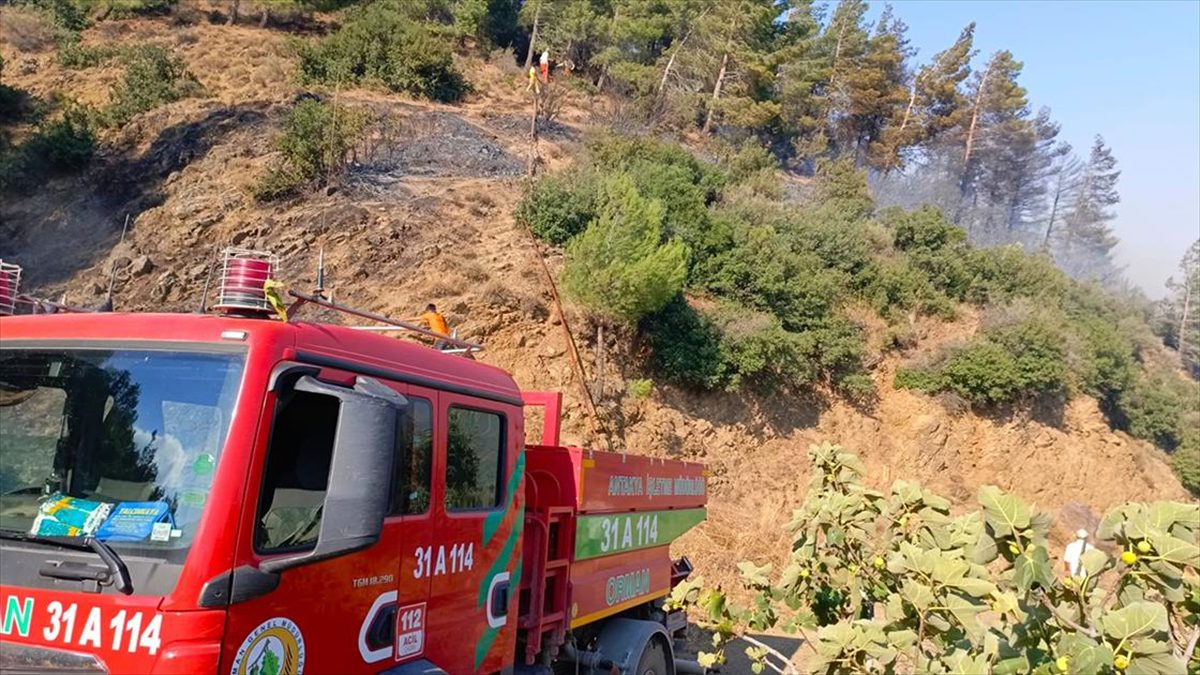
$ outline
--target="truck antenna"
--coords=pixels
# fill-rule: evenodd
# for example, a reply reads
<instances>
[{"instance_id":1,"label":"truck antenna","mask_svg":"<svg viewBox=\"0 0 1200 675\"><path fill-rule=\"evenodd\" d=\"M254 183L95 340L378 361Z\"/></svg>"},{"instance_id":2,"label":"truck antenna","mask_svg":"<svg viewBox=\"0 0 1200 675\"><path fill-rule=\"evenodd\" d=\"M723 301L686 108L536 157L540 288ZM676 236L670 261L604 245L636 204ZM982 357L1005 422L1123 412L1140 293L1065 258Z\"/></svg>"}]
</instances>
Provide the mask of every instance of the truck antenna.
<instances>
[{"instance_id":1,"label":"truck antenna","mask_svg":"<svg viewBox=\"0 0 1200 675\"><path fill-rule=\"evenodd\" d=\"M97 309L96 312L113 312L114 304L113 292L115 283L116 271L115 260L110 266L110 276L105 299ZM126 235L130 219L130 215L127 211L124 222L121 235L118 246L124 242Z\"/></svg>"},{"instance_id":2,"label":"truck antenna","mask_svg":"<svg viewBox=\"0 0 1200 675\"><path fill-rule=\"evenodd\" d=\"M314 292L314 296L321 299L325 299L325 275L324 250L322 246L319 252L318 265Z\"/></svg>"},{"instance_id":3,"label":"truck antenna","mask_svg":"<svg viewBox=\"0 0 1200 675\"><path fill-rule=\"evenodd\" d=\"M210 285L213 267L211 259L210 260L207 269L205 280L200 300L199 305L196 311L197 314L206 314L207 310L206 303Z\"/></svg>"}]
</instances>

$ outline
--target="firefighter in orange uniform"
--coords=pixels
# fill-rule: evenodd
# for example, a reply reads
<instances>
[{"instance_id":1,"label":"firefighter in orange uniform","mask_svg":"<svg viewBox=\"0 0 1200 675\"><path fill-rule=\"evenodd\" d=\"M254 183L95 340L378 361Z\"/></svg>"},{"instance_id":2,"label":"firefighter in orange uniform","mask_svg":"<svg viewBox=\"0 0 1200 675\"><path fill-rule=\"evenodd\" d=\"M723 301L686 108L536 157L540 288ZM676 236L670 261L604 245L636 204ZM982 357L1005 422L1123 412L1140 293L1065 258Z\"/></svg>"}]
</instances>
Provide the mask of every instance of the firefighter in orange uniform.
<instances>
[{"instance_id":1,"label":"firefighter in orange uniform","mask_svg":"<svg viewBox=\"0 0 1200 675\"><path fill-rule=\"evenodd\" d=\"M450 331L447 323L443 315L439 312L434 304L431 303L426 306L424 313L408 321L422 326L433 332L443 336L450 337ZM443 349L446 345L445 341L440 339L435 341L434 347L437 349Z\"/></svg>"}]
</instances>

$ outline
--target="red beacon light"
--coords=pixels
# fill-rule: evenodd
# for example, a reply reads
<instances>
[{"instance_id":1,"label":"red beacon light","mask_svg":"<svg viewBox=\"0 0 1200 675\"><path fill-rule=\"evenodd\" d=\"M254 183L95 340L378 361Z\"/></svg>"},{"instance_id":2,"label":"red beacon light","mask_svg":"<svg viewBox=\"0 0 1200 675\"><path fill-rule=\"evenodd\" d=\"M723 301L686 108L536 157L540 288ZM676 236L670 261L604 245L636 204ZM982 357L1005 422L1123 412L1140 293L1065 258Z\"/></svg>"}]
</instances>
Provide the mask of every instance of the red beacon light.
<instances>
[{"instance_id":1,"label":"red beacon light","mask_svg":"<svg viewBox=\"0 0 1200 675\"><path fill-rule=\"evenodd\" d=\"M274 312L266 297L264 287L267 281L274 278L274 273L278 266L278 258L270 252L233 248L226 248L222 255L222 275L218 302L214 305L214 309L233 315L268 315Z\"/></svg>"},{"instance_id":2,"label":"red beacon light","mask_svg":"<svg viewBox=\"0 0 1200 675\"><path fill-rule=\"evenodd\" d=\"M0 258L0 316L9 316L14 314L19 291L22 268L18 265L11 263L6 263Z\"/></svg>"}]
</instances>

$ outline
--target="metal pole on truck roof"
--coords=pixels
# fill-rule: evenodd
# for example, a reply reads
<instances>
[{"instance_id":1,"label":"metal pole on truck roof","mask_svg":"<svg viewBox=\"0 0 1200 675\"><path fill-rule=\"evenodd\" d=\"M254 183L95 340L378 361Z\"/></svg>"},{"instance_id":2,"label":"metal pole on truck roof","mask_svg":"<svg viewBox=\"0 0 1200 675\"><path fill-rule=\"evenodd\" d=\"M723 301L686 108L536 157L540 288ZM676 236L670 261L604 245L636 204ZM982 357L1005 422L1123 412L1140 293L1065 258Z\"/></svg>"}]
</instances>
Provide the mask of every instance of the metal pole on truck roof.
<instances>
[{"instance_id":1,"label":"metal pole on truck roof","mask_svg":"<svg viewBox=\"0 0 1200 675\"><path fill-rule=\"evenodd\" d=\"M206 304L212 276L213 266L212 259L210 258L208 265L204 284L198 308L196 313L201 314L207 314L207 308Z\"/></svg>"},{"instance_id":2,"label":"metal pole on truck roof","mask_svg":"<svg viewBox=\"0 0 1200 675\"><path fill-rule=\"evenodd\" d=\"M313 296L320 298L325 298L325 275L324 252L323 246L319 252L317 272Z\"/></svg>"},{"instance_id":3,"label":"metal pole on truck roof","mask_svg":"<svg viewBox=\"0 0 1200 675\"><path fill-rule=\"evenodd\" d=\"M393 327L426 336L463 349L467 353L474 351L482 351L484 347L480 344L441 334L410 323L394 319L375 313L357 309L315 296L295 291L289 289L288 294L297 300L288 308L287 313L290 318L305 304L313 304L340 312L386 324Z\"/></svg>"}]
</instances>

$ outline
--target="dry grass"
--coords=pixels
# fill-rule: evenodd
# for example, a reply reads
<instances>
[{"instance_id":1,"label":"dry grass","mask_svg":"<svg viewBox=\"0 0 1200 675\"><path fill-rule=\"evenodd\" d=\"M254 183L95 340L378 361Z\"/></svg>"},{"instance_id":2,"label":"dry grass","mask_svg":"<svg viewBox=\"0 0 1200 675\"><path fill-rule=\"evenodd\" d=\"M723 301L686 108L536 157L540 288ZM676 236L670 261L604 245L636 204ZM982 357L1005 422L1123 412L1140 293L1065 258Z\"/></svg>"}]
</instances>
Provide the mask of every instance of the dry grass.
<instances>
[{"instance_id":1,"label":"dry grass","mask_svg":"<svg viewBox=\"0 0 1200 675\"><path fill-rule=\"evenodd\" d=\"M250 79L253 84L260 87L265 87L286 84L289 74L289 68L287 63L276 57L267 57L253 72Z\"/></svg>"},{"instance_id":2,"label":"dry grass","mask_svg":"<svg viewBox=\"0 0 1200 675\"><path fill-rule=\"evenodd\" d=\"M516 308L520 306L521 299L507 286L496 281L492 281L483 287L479 294L479 299L491 306Z\"/></svg>"},{"instance_id":3,"label":"dry grass","mask_svg":"<svg viewBox=\"0 0 1200 675\"><path fill-rule=\"evenodd\" d=\"M481 266L477 263L473 262L469 262L456 266L470 282L479 283L487 280L490 276L488 272Z\"/></svg>"},{"instance_id":4,"label":"dry grass","mask_svg":"<svg viewBox=\"0 0 1200 675\"><path fill-rule=\"evenodd\" d=\"M54 49L56 42L55 31L49 20L40 12L18 8L4 8L0 13L0 36L3 42L22 52L40 52Z\"/></svg>"},{"instance_id":5,"label":"dry grass","mask_svg":"<svg viewBox=\"0 0 1200 675\"><path fill-rule=\"evenodd\" d=\"M174 36L176 45L182 47L197 44L200 40L200 34L194 29L185 29L177 31Z\"/></svg>"},{"instance_id":6,"label":"dry grass","mask_svg":"<svg viewBox=\"0 0 1200 675\"><path fill-rule=\"evenodd\" d=\"M466 281L461 275L454 274L436 276L426 284L423 289L422 297L437 298L448 298L457 297L462 294L462 290L466 285Z\"/></svg>"},{"instance_id":7,"label":"dry grass","mask_svg":"<svg viewBox=\"0 0 1200 675\"><path fill-rule=\"evenodd\" d=\"M128 22L120 21L105 21L97 24L88 32L96 37L99 41L108 42L125 39L131 36L133 32L132 28Z\"/></svg>"},{"instance_id":8,"label":"dry grass","mask_svg":"<svg viewBox=\"0 0 1200 675\"><path fill-rule=\"evenodd\" d=\"M519 307L523 314L532 319L539 321L543 321L549 317L549 309L546 303L538 297L533 295L527 295L520 298Z\"/></svg>"},{"instance_id":9,"label":"dry grass","mask_svg":"<svg viewBox=\"0 0 1200 675\"><path fill-rule=\"evenodd\" d=\"M500 48L491 50L488 55L487 62L498 70L502 75L518 76L522 74L523 67L518 63L516 58L511 50Z\"/></svg>"}]
</instances>

